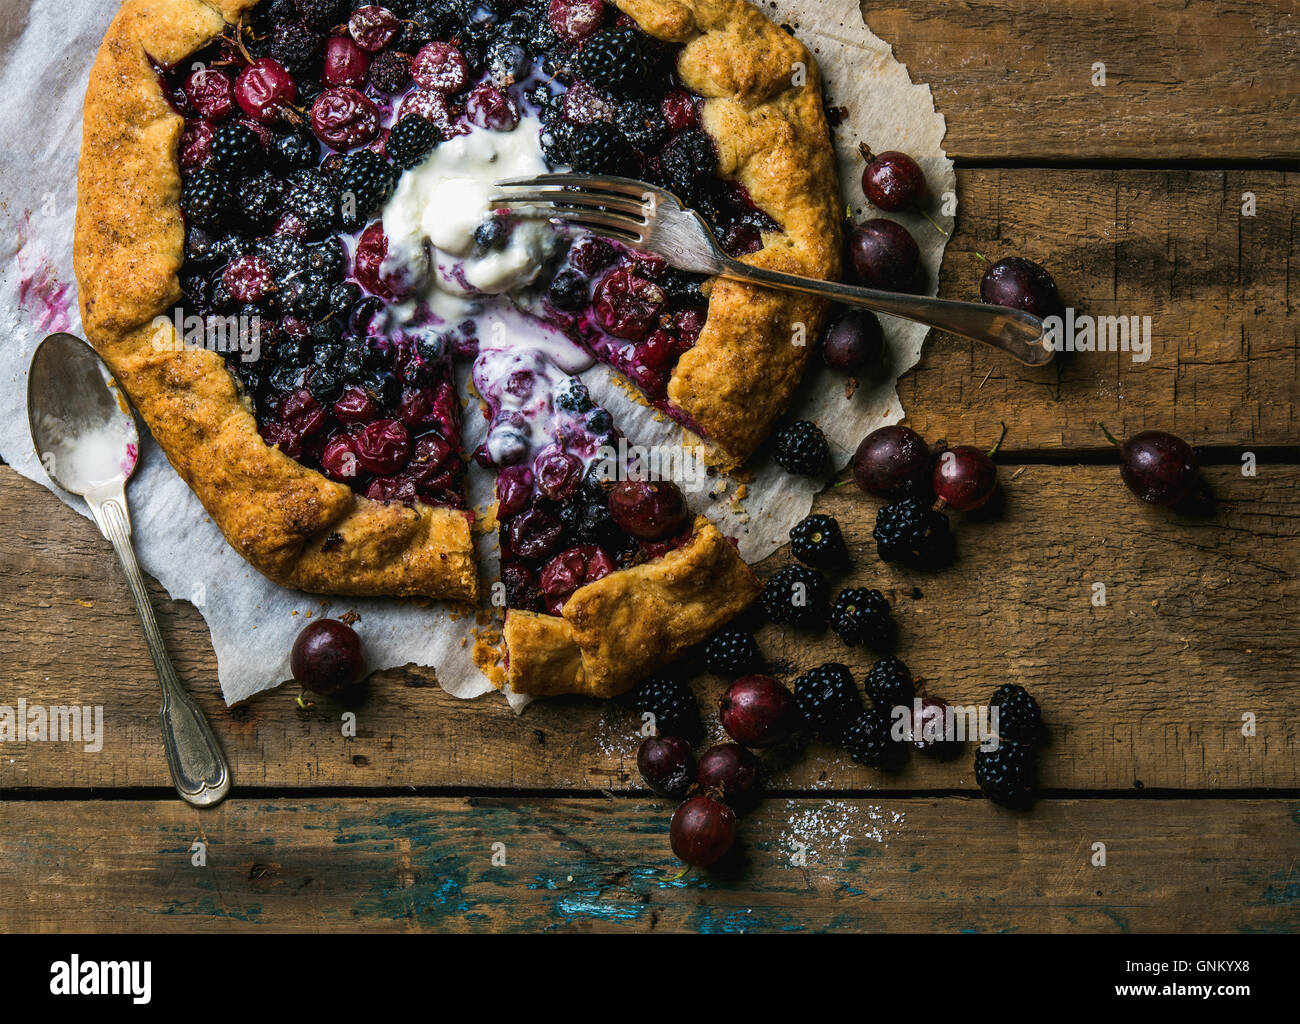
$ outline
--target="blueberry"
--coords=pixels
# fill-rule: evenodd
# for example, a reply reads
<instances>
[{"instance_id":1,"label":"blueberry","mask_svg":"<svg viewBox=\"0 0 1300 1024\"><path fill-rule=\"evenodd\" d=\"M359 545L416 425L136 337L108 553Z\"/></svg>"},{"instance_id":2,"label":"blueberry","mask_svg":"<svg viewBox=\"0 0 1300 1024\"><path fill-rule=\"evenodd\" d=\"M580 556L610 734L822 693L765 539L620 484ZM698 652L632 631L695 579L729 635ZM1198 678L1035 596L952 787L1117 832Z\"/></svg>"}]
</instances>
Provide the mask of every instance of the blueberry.
<instances>
[{"instance_id":1,"label":"blueberry","mask_svg":"<svg viewBox=\"0 0 1300 1024\"><path fill-rule=\"evenodd\" d=\"M482 252L498 251L504 249L508 242L510 233L508 227L502 218L493 217L478 226L474 235L476 247Z\"/></svg>"},{"instance_id":2,"label":"blueberry","mask_svg":"<svg viewBox=\"0 0 1300 1024\"><path fill-rule=\"evenodd\" d=\"M322 367L313 371L308 381L308 388L315 399L322 404L331 404L341 395L343 386L338 374L330 369Z\"/></svg>"},{"instance_id":3,"label":"blueberry","mask_svg":"<svg viewBox=\"0 0 1300 1024\"><path fill-rule=\"evenodd\" d=\"M589 287L587 279L574 270L564 270L557 274L551 284L548 294L550 301L557 309L568 312L578 312L586 308L590 303Z\"/></svg>"},{"instance_id":4,"label":"blueberry","mask_svg":"<svg viewBox=\"0 0 1300 1024\"><path fill-rule=\"evenodd\" d=\"M588 388L578 378L570 378L557 388L555 395L555 403L559 408L576 413L583 413L590 409L592 404Z\"/></svg>"},{"instance_id":5,"label":"blueberry","mask_svg":"<svg viewBox=\"0 0 1300 1024\"><path fill-rule=\"evenodd\" d=\"M313 362L319 367L331 367L339 361L343 353L343 348L341 343L330 341L315 344L312 354Z\"/></svg>"},{"instance_id":6,"label":"blueberry","mask_svg":"<svg viewBox=\"0 0 1300 1024\"><path fill-rule=\"evenodd\" d=\"M337 236L332 236L310 247L306 261L307 268L316 276L329 281L337 281L342 278L346 269L347 259L346 253L341 242Z\"/></svg>"},{"instance_id":7,"label":"blueberry","mask_svg":"<svg viewBox=\"0 0 1300 1024\"><path fill-rule=\"evenodd\" d=\"M595 436L603 436L609 433L613 427L613 420L609 412L603 409L597 409L587 417L587 427Z\"/></svg>"},{"instance_id":8,"label":"blueberry","mask_svg":"<svg viewBox=\"0 0 1300 1024\"><path fill-rule=\"evenodd\" d=\"M333 285L328 294L328 308L331 313L340 317L346 316L359 299L361 294L359 286L352 282L344 282Z\"/></svg>"}]
</instances>

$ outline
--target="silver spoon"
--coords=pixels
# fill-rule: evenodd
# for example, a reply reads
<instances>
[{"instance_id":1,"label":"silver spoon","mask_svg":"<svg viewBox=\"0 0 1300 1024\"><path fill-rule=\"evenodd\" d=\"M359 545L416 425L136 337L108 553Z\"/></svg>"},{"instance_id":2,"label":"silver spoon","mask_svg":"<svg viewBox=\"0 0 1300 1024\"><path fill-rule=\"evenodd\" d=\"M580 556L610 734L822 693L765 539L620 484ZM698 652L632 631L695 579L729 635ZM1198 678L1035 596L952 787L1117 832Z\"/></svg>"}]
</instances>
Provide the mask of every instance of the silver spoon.
<instances>
[{"instance_id":1,"label":"silver spoon","mask_svg":"<svg viewBox=\"0 0 1300 1024\"><path fill-rule=\"evenodd\" d=\"M125 486L137 464L138 436L132 412L104 364L87 342L62 332L45 338L34 353L28 376L28 418L35 449L48 475L64 490L83 497L103 535L112 543L128 583L162 687L161 725L166 755L177 792L190 804L202 807L217 803L230 791L229 767L205 717L179 681L166 651L133 550Z\"/></svg>"}]
</instances>

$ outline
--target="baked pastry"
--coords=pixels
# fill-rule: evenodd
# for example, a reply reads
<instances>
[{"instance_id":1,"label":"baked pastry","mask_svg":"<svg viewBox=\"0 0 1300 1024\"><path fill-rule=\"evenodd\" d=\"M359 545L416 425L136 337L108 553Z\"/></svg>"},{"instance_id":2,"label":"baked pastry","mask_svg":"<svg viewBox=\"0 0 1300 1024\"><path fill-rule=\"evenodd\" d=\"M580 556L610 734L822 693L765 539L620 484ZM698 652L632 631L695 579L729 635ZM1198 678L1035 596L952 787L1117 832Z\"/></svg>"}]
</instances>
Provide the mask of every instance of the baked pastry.
<instances>
[{"instance_id":1,"label":"baked pastry","mask_svg":"<svg viewBox=\"0 0 1300 1024\"><path fill-rule=\"evenodd\" d=\"M75 252L84 326L174 464L237 551L274 581L319 593L478 597L455 365L467 361L490 427L473 460L498 472L508 678L519 692L615 693L728 620L755 597L758 582L717 528L674 507L665 517L654 488L621 494L624 516L610 512L610 489L639 468L611 455L622 435L575 376L595 359L614 367L705 446L711 463L735 467L761 442L792 396L824 310L818 300L687 275L617 245L487 209L492 180L564 167L643 177L668 187L705 215L729 253L759 265L824 278L839 273L839 199L815 66L804 47L742 0L391 1L392 9L327 0L127 0L103 41L87 90Z\"/></svg>"}]
</instances>

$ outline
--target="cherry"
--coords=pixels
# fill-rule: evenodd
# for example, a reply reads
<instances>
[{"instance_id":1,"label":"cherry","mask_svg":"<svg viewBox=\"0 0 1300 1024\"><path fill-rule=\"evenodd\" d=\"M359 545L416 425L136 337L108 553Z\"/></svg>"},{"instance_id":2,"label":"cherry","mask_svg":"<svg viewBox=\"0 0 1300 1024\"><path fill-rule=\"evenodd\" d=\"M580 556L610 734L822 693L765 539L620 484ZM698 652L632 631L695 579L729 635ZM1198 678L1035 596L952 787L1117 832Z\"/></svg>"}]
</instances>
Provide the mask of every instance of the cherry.
<instances>
[{"instance_id":1,"label":"cherry","mask_svg":"<svg viewBox=\"0 0 1300 1024\"><path fill-rule=\"evenodd\" d=\"M667 303L667 296L661 287L627 269L618 269L606 276L596 288L593 305L599 324L611 335L627 340L641 342L657 325Z\"/></svg>"},{"instance_id":2,"label":"cherry","mask_svg":"<svg viewBox=\"0 0 1300 1024\"><path fill-rule=\"evenodd\" d=\"M432 42L422 48L412 62L412 76L416 83L425 89L444 96L459 92L465 88L469 79L469 69L467 61L461 52L454 44L446 42Z\"/></svg>"},{"instance_id":3,"label":"cherry","mask_svg":"<svg viewBox=\"0 0 1300 1024\"><path fill-rule=\"evenodd\" d=\"M557 551L562 539L562 529L559 523L548 514L534 507L527 509L512 519L507 532L510 551L518 557L538 562Z\"/></svg>"},{"instance_id":4,"label":"cherry","mask_svg":"<svg viewBox=\"0 0 1300 1024\"><path fill-rule=\"evenodd\" d=\"M670 826L670 839L673 852L682 861L693 866L707 867L713 865L729 852L735 841L737 829L735 815L731 808L708 796L701 795L692 798L681 805L674 814Z\"/></svg>"},{"instance_id":5,"label":"cherry","mask_svg":"<svg viewBox=\"0 0 1300 1024\"><path fill-rule=\"evenodd\" d=\"M605 12L604 5L600 0L550 0L548 18L551 29L566 43L577 44L592 35L602 26Z\"/></svg>"},{"instance_id":6,"label":"cherry","mask_svg":"<svg viewBox=\"0 0 1300 1024\"><path fill-rule=\"evenodd\" d=\"M303 388L284 395L277 411L277 423L291 433L299 443L320 433L327 425L328 415L307 389Z\"/></svg>"},{"instance_id":7,"label":"cherry","mask_svg":"<svg viewBox=\"0 0 1300 1024\"><path fill-rule=\"evenodd\" d=\"M638 481L627 480L616 483L610 491L608 499L611 518L617 526L633 537L643 540L657 541L681 531L687 523L688 512L680 489L670 481Z\"/></svg>"},{"instance_id":8,"label":"cherry","mask_svg":"<svg viewBox=\"0 0 1300 1024\"><path fill-rule=\"evenodd\" d=\"M201 68L192 72L186 79L183 88L186 98L199 116L210 121L219 121L228 117L233 113L235 105L235 88L229 76L223 72L218 70Z\"/></svg>"},{"instance_id":9,"label":"cherry","mask_svg":"<svg viewBox=\"0 0 1300 1024\"><path fill-rule=\"evenodd\" d=\"M323 471L331 478L340 481L351 481L356 479L358 472L355 440L350 434L340 433L329 440L321 453L320 460Z\"/></svg>"},{"instance_id":10,"label":"cherry","mask_svg":"<svg viewBox=\"0 0 1300 1024\"><path fill-rule=\"evenodd\" d=\"M417 501L418 493L414 479L407 475L376 477L366 488L364 496L372 500L386 502L394 501L412 504Z\"/></svg>"},{"instance_id":11,"label":"cherry","mask_svg":"<svg viewBox=\"0 0 1300 1024\"><path fill-rule=\"evenodd\" d=\"M782 742L794 731L797 711L793 698L789 690L771 677L763 675L749 675L737 679L729 688L720 702L720 720L726 732L738 742L752 748L765 748Z\"/></svg>"},{"instance_id":12,"label":"cherry","mask_svg":"<svg viewBox=\"0 0 1300 1024\"><path fill-rule=\"evenodd\" d=\"M371 58L361 47L348 36L332 36L326 41L322 78L325 83L336 86L360 86L365 82Z\"/></svg>"},{"instance_id":13,"label":"cherry","mask_svg":"<svg viewBox=\"0 0 1300 1024\"><path fill-rule=\"evenodd\" d=\"M699 109L694 97L684 90L676 89L666 94L661 103L661 110L665 120L671 130L677 132L699 125Z\"/></svg>"},{"instance_id":14,"label":"cherry","mask_svg":"<svg viewBox=\"0 0 1300 1024\"><path fill-rule=\"evenodd\" d=\"M360 637L350 626L338 620L322 619L308 624L300 633L293 644L290 656L290 667L294 679L305 688L319 694L329 695L352 686L360 679L364 671L364 661Z\"/></svg>"},{"instance_id":15,"label":"cherry","mask_svg":"<svg viewBox=\"0 0 1300 1024\"><path fill-rule=\"evenodd\" d=\"M354 88L342 86L325 89L316 99L311 108L311 120L314 133L326 144L338 150L350 149L372 141L379 134L380 118L378 109L370 99Z\"/></svg>"},{"instance_id":16,"label":"cherry","mask_svg":"<svg viewBox=\"0 0 1300 1024\"><path fill-rule=\"evenodd\" d=\"M674 736L653 736L645 739L638 748L637 761L638 767L644 781L657 794L674 799L681 799L696 780L696 761L689 745L685 740Z\"/></svg>"},{"instance_id":17,"label":"cherry","mask_svg":"<svg viewBox=\"0 0 1300 1024\"><path fill-rule=\"evenodd\" d=\"M864 144L862 150L867 162L862 178L862 188L868 200L877 207L888 212L899 212L918 206L926 190L926 179L923 171L911 157L901 152L889 151L873 156Z\"/></svg>"},{"instance_id":18,"label":"cherry","mask_svg":"<svg viewBox=\"0 0 1300 1024\"><path fill-rule=\"evenodd\" d=\"M1042 318L1061 315L1063 307L1055 282L1049 273L1040 265L1022 257L1008 257L993 263L983 274L980 285L980 297L983 302L1022 310Z\"/></svg>"},{"instance_id":19,"label":"cherry","mask_svg":"<svg viewBox=\"0 0 1300 1024\"><path fill-rule=\"evenodd\" d=\"M359 387L352 387L345 390L332 407L333 416L340 422L345 424L369 422L378 416L379 410L374 401L365 390Z\"/></svg>"},{"instance_id":20,"label":"cherry","mask_svg":"<svg viewBox=\"0 0 1300 1024\"><path fill-rule=\"evenodd\" d=\"M354 11L348 22L348 31L352 38L361 49L369 53L376 53L389 44L400 32L402 27L401 22L392 12L382 6L371 5L361 7Z\"/></svg>"},{"instance_id":21,"label":"cherry","mask_svg":"<svg viewBox=\"0 0 1300 1024\"><path fill-rule=\"evenodd\" d=\"M531 470L523 466L511 466L502 470L497 478L498 517L503 520L513 517L524 509L533 492L534 479Z\"/></svg>"},{"instance_id":22,"label":"cherry","mask_svg":"<svg viewBox=\"0 0 1300 1024\"><path fill-rule=\"evenodd\" d=\"M1189 496L1197 484L1200 476L1197 456L1191 446L1177 436L1159 431L1144 431L1128 439L1121 447L1121 475L1128 489L1141 500L1163 506L1176 504ZM1103 425L1099 424L1112 444L1119 444Z\"/></svg>"},{"instance_id":23,"label":"cherry","mask_svg":"<svg viewBox=\"0 0 1300 1024\"><path fill-rule=\"evenodd\" d=\"M825 334L822 345L823 358L832 369L845 374L877 374L882 368L884 349L884 336L879 320L872 312L865 310L850 310L833 322Z\"/></svg>"},{"instance_id":24,"label":"cherry","mask_svg":"<svg viewBox=\"0 0 1300 1024\"><path fill-rule=\"evenodd\" d=\"M856 226L851 230L849 242L851 260L858 278L863 285L884 290L905 291L914 289L920 270L920 254L916 242L905 227L891 220L876 218Z\"/></svg>"},{"instance_id":25,"label":"cherry","mask_svg":"<svg viewBox=\"0 0 1300 1024\"><path fill-rule=\"evenodd\" d=\"M398 117L399 121L409 115L413 114L423 117L435 126L446 136L464 133L453 125L453 116L445 97L437 92L425 89L417 89L408 94L402 101Z\"/></svg>"},{"instance_id":26,"label":"cherry","mask_svg":"<svg viewBox=\"0 0 1300 1024\"><path fill-rule=\"evenodd\" d=\"M398 420L382 419L367 424L356 436L357 462L368 472L383 475L396 472L405 464L410 453L410 438L406 427Z\"/></svg>"},{"instance_id":27,"label":"cherry","mask_svg":"<svg viewBox=\"0 0 1300 1024\"><path fill-rule=\"evenodd\" d=\"M923 438L908 427L895 425L879 428L871 433L861 442L852 460L853 477L860 489L871 495L892 500L925 492L931 473L929 448Z\"/></svg>"},{"instance_id":28,"label":"cherry","mask_svg":"<svg viewBox=\"0 0 1300 1024\"><path fill-rule=\"evenodd\" d=\"M736 743L718 744L706 751L698 760L697 779L702 789L715 795L734 810L741 810L752 805L756 801L759 789L759 762L753 753Z\"/></svg>"},{"instance_id":29,"label":"cherry","mask_svg":"<svg viewBox=\"0 0 1300 1024\"><path fill-rule=\"evenodd\" d=\"M969 445L958 446L944 451L937 460L932 475L933 492L940 502L958 511L970 512L986 504L997 488L998 480L996 467L992 459L1002 442L1002 437L989 453ZM1003 423L1003 438L1007 428Z\"/></svg>"},{"instance_id":30,"label":"cherry","mask_svg":"<svg viewBox=\"0 0 1300 1024\"><path fill-rule=\"evenodd\" d=\"M261 58L242 68L235 82L234 94L240 108L253 120L262 123L272 123L280 118L284 110L296 100L298 92L294 79L279 62L271 58Z\"/></svg>"},{"instance_id":31,"label":"cherry","mask_svg":"<svg viewBox=\"0 0 1300 1024\"><path fill-rule=\"evenodd\" d=\"M383 299L390 300L395 297L383 277L382 270L387 254L388 241L383 230L382 221L376 221L365 230L359 238L353 261L353 268L356 279L366 290Z\"/></svg>"},{"instance_id":32,"label":"cherry","mask_svg":"<svg viewBox=\"0 0 1300 1024\"><path fill-rule=\"evenodd\" d=\"M500 132L509 132L519 124L519 110L513 99L500 89L490 83L482 83L471 92L466 102L466 112L470 122L480 127Z\"/></svg>"},{"instance_id":33,"label":"cherry","mask_svg":"<svg viewBox=\"0 0 1300 1024\"><path fill-rule=\"evenodd\" d=\"M539 454L534 463L534 473L538 488L543 495L555 501L562 501L572 495L581 482L584 469L583 463L575 456L557 449L551 448Z\"/></svg>"},{"instance_id":34,"label":"cherry","mask_svg":"<svg viewBox=\"0 0 1300 1024\"><path fill-rule=\"evenodd\" d=\"M257 303L275 290L273 270L268 261L262 257L253 255L239 257L227 265L222 274L222 282L236 301L240 303Z\"/></svg>"},{"instance_id":35,"label":"cherry","mask_svg":"<svg viewBox=\"0 0 1300 1024\"><path fill-rule=\"evenodd\" d=\"M539 587L546 600L547 610L553 615L559 615L568 599L578 588L599 580L613 572L616 568L611 558L596 545L581 545L563 552L552 559L541 572L539 579Z\"/></svg>"},{"instance_id":36,"label":"cherry","mask_svg":"<svg viewBox=\"0 0 1300 1024\"><path fill-rule=\"evenodd\" d=\"M926 696L921 698L921 705L919 713L914 710L910 717L910 741L913 747L919 751L935 758L942 759L952 756L960 752L960 744L948 741L946 730L947 703L941 699Z\"/></svg>"},{"instance_id":37,"label":"cherry","mask_svg":"<svg viewBox=\"0 0 1300 1024\"><path fill-rule=\"evenodd\" d=\"M191 120L186 122L182 135L179 148L179 161L182 171L188 174L207 164L211 154L211 145L215 130L208 122L201 120Z\"/></svg>"}]
</instances>

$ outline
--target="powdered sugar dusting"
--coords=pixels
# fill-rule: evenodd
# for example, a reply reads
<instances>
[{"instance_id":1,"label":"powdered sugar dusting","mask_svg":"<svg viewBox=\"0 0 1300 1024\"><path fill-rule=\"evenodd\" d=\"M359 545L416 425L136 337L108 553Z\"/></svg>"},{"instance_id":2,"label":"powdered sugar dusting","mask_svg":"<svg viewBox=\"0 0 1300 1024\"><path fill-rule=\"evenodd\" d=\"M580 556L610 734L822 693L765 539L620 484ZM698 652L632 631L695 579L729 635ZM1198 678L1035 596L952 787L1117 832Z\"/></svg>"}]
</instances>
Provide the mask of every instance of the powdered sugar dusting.
<instances>
[{"instance_id":1,"label":"powdered sugar dusting","mask_svg":"<svg viewBox=\"0 0 1300 1024\"><path fill-rule=\"evenodd\" d=\"M890 836L899 834L905 822L904 812L847 800L831 800L810 805L807 800L790 799L786 801L787 818L781 833L781 847L791 854L790 866L803 866L798 863L800 853L807 864L841 863L850 850L870 841L888 847Z\"/></svg>"}]
</instances>

